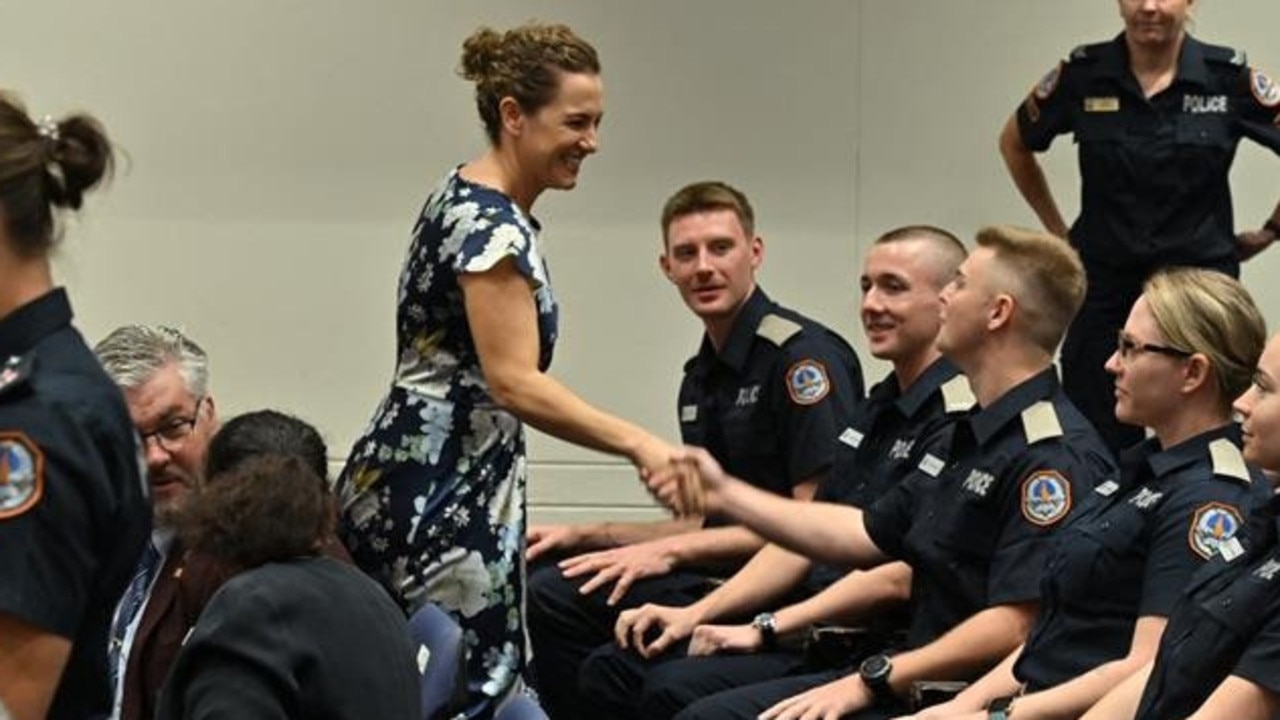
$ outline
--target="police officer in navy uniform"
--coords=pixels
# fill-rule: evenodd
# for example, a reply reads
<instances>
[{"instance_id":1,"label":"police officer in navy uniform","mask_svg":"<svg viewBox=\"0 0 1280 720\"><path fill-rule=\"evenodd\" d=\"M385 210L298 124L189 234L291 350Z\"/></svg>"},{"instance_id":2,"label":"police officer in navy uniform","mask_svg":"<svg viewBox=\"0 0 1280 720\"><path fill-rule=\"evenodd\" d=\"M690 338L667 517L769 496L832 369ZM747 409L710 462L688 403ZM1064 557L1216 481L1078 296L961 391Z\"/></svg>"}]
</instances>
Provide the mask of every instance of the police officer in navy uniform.
<instances>
[{"instance_id":1,"label":"police officer in navy uniform","mask_svg":"<svg viewBox=\"0 0 1280 720\"><path fill-rule=\"evenodd\" d=\"M773 302L755 282L755 272L763 258L763 241L755 234L753 212L744 194L723 182L692 183L671 196L663 211L664 252L659 264L706 330L698 354L687 363L677 402L683 441L703 445L754 484L773 493L809 498L830 469L835 455L834 439L864 394L860 364L854 351L833 331ZM554 718L586 717L577 685L579 666L589 653L610 640L619 611L648 602L685 606L710 590L709 576L731 571L764 546L758 535L713 516L651 523L611 523L582 527L533 527L530 531L530 560L548 556L544 553L582 553L535 569L529 580L528 620L541 699Z\"/></svg>"},{"instance_id":2,"label":"police officer in navy uniform","mask_svg":"<svg viewBox=\"0 0 1280 720\"><path fill-rule=\"evenodd\" d=\"M930 709L929 717L969 717L1001 698L1010 698L1005 710L1027 720L1077 715L1153 658L1168 616L1193 574L1221 550L1246 543L1270 496L1272 487L1261 471L1247 466L1240 450L1240 433L1232 418L1232 401L1248 388L1265 341L1265 322L1241 283L1214 271L1183 268L1158 272L1146 284L1143 295L1133 309L1107 368L1116 376L1118 417L1151 429L1154 436L1122 453L1120 476L1080 498L1079 518L1065 529L1043 572L1040 613L1024 647L942 707ZM1232 323L1215 322L1228 316Z\"/></svg>"},{"instance_id":3,"label":"police officer in navy uniform","mask_svg":"<svg viewBox=\"0 0 1280 720\"><path fill-rule=\"evenodd\" d=\"M127 586L150 529L150 510L143 483L137 441L123 398L72 324L72 311L65 291L52 285L48 255L55 241L54 210L80 207L84 193L111 171L112 149L100 125L86 114L34 122L12 96L0 94L0 333L0 549L0 700L16 720L82 720L111 712L107 665L108 632L115 604Z\"/></svg>"},{"instance_id":4,"label":"police officer in navy uniform","mask_svg":"<svg viewBox=\"0 0 1280 720\"><path fill-rule=\"evenodd\" d=\"M1216 558L1195 575L1170 615L1153 665L1110 693L1084 716L1089 720L1101 720L1120 717L1156 720L1187 717L1199 711L1207 717L1271 720L1280 707L1280 543L1280 500L1272 496L1267 518L1251 529L1253 542L1224 544ZM1253 387L1235 403L1243 421L1245 459L1271 472L1280 471L1280 337L1272 337L1261 358Z\"/></svg>"},{"instance_id":5,"label":"police officer in navy uniform","mask_svg":"<svg viewBox=\"0 0 1280 720\"><path fill-rule=\"evenodd\" d=\"M595 700L597 716L664 720L703 695L802 671L807 660L797 647L780 647L777 636L796 634L813 622L837 622L833 615L813 617L805 610L820 603L882 608L903 602L910 572L905 566L887 567L842 586L837 600L816 597L847 574L846 567L816 563L772 544L755 555L742 570L712 592L687 606L648 605L623 612L615 628L616 639L595 650L582 667L579 683L584 695ZM906 226L878 237L867 255L861 277L862 296L861 319L872 356L893 363L893 371L873 388L836 439L837 453L832 470L815 495L815 500L866 508L912 471L921 453L940 438L950 424L969 410L974 401L965 378L936 349L940 304L938 293L952 278L966 254L963 244L948 231L928 226ZM876 629L890 632L900 625L893 616ZM727 626L707 623L751 620L751 625ZM786 604L776 613L751 614Z\"/></svg>"},{"instance_id":6,"label":"police officer in navy uniform","mask_svg":"<svg viewBox=\"0 0 1280 720\"><path fill-rule=\"evenodd\" d=\"M1049 232L1068 238L1080 252L1088 273L1090 292L1062 348L1063 383L1071 399L1098 428L1114 452L1143 438L1139 429L1117 423L1111 411L1111 383L1102 368L1117 332L1148 275L1162 266L1205 266L1237 276L1240 262L1273 243L1280 229L1280 206L1254 231L1235 234L1228 173L1240 138L1246 137L1280 154L1280 87L1264 72L1249 67L1240 51L1200 42L1186 33L1185 24L1197 0L1167 0L1159 3L1118 0L1126 30L1110 42L1082 46L1040 80L1007 123L1000 138L1001 152L1018 189ZM1081 195L1080 214L1069 231L1033 153L1045 151L1057 135L1072 133L1078 146Z\"/></svg>"},{"instance_id":7,"label":"police officer in navy uniform","mask_svg":"<svg viewBox=\"0 0 1280 720\"><path fill-rule=\"evenodd\" d=\"M1051 357L1084 292L1083 270L1074 252L1058 238L1006 226L981 230L977 247L944 293L939 349L968 376L980 409L957 422L938 451L923 454L916 471L864 512L824 503L800 513L788 503L730 481L705 453L691 450L688 460L703 480L709 502L777 542L817 559L868 567L904 558L912 567L912 615L904 649L872 655L854 668L762 683L706 697L677 714L677 720L739 719L792 720L814 717L890 718L907 712L907 690L916 680L958 680L986 670L1022 643L1036 611L1041 571L1058 529L1067 522L1079 497L1116 472L1109 453L1092 427L1061 393ZM651 487L666 501L690 472L677 466L652 478Z\"/></svg>"}]
</instances>

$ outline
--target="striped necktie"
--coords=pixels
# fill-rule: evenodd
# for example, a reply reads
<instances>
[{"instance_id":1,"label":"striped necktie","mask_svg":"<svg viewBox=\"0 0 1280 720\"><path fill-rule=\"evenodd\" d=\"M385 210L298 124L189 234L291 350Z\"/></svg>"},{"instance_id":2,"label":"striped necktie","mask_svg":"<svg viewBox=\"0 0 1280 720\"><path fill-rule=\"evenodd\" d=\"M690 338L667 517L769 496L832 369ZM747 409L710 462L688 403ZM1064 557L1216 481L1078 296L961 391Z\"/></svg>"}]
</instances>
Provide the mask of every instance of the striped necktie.
<instances>
[{"instance_id":1,"label":"striped necktie","mask_svg":"<svg viewBox=\"0 0 1280 720\"><path fill-rule=\"evenodd\" d=\"M153 541L149 541L135 573L121 600L112 629L109 648L109 667L111 674L113 687L117 687L119 678L123 670L119 665L124 642L129 628L147 598L151 583L160 566L161 554Z\"/></svg>"}]
</instances>

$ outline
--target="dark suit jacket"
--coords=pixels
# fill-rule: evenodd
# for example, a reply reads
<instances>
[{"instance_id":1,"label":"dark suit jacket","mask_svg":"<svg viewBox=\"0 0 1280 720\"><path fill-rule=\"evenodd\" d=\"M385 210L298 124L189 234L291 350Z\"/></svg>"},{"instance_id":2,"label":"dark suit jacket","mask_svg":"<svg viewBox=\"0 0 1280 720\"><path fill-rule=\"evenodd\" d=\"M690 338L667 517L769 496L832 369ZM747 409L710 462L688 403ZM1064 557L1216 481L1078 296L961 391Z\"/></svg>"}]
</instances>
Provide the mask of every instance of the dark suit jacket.
<instances>
[{"instance_id":1,"label":"dark suit jacket","mask_svg":"<svg viewBox=\"0 0 1280 720\"><path fill-rule=\"evenodd\" d=\"M121 720L152 720L155 716L159 694L186 637L213 595L234 575L234 571L215 559L205 555L186 551L179 540L175 539L153 586L133 641L122 686ZM350 556L335 538L324 544L323 554L349 564Z\"/></svg>"}]
</instances>

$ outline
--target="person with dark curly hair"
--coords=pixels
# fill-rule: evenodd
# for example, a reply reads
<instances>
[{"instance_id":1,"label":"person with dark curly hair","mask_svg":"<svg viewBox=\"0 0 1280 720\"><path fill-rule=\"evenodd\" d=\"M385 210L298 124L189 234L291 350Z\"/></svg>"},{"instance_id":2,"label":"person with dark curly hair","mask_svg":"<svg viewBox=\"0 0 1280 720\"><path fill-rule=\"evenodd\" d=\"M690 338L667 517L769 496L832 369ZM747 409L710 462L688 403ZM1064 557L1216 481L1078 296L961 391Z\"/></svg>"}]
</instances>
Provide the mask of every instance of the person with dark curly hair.
<instances>
[{"instance_id":1,"label":"person with dark curly hair","mask_svg":"<svg viewBox=\"0 0 1280 720\"><path fill-rule=\"evenodd\" d=\"M33 120L14 96L0 92L0 569L0 700L15 720L82 720L112 711L107 652L114 606L129 586L152 525L134 427L121 392L104 371L75 327L67 291L54 285L49 257L58 243L60 212L80 209L88 193L112 173L114 150L101 124L88 114Z\"/></svg>"},{"instance_id":2,"label":"person with dark curly hair","mask_svg":"<svg viewBox=\"0 0 1280 720\"><path fill-rule=\"evenodd\" d=\"M421 713L415 651L404 615L379 586L354 567L320 554L325 537L332 532L333 502L325 481L302 456L266 454L244 459L209 480L177 521L185 545L226 565L235 573L209 602L188 637L161 694L157 718L164 720L213 717L349 720L372 718L417 718Z\"/></svg>"}]
</instances>

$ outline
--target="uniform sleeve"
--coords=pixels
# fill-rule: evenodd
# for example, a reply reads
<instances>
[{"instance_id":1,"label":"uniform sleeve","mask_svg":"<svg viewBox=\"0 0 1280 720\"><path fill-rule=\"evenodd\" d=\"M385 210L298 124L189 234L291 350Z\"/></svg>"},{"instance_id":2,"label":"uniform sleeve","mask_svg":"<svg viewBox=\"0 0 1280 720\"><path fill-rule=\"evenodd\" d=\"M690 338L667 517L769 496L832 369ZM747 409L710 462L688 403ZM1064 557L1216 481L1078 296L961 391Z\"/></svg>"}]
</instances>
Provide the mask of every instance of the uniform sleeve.
<instances>
[{"instance_id":1,"label":"uniform sleeve","mask_svg":"<svg viewBox=\"0 0 1280 720\"><path fill-rule=\"evenodd\" d=\"M1188 583L1192 574L1216 553L1219 545L1240 533L1243 525L1241 512L1235 503L1212 498L1225 498L1235 493L1222 492L1218 493L1200 492L1176 497L1161 505L1159 515L1149 538L1139 615L1167 617ZM1212 479L1193 481L1217 486L1225 490L1232 489L1223 481Z\"/></svg>"},{"instance_id":2,"label":"uniform sleeve","mask_svg":"<svg viewBox=\"0 0 1280 720\"><path fill-rule=\"evenodd\" d=\"M1280 597L1273 598L1268 614L1268 620L1256 633L1240 657L1232 674L1248 680L1273 693L1280 694Z\"/></svg>"},{"instance_id":3,"label":"uniform sleeve","mask_svg":"<svg viewBox=\"0 0 1280 720\"><path fill-rule=\"evenodd\" d=\"M453 265L456 273L481 273L490 270L502 261L508 259L513 260L518 271L528 279L536 288L546 284L536 247L536 236L514 215L514 209L495 207L479 209L479 216L471 222L457 222L453 227L453 232L461 235Z\"/></svg>"},{"instance_id":4,"label":"uniform sleeve","mask_svg":"<svg viewBox=\"0 0 1280 720\"><path fill-rule=\"evenodd\" d=\"M98 566L95 547L96 509L101 510L109 482L91 441L69 420L32 403L0 408L0 568L0 611L64 637L73 638L78 634Z\"/></svg>"},{"instance_id":5,"label":"uniform sleeve","mask_svg":"<svg viewBox=\"0 0 1280 720\"><path fill-rule=\"evenodd\" d=\"M1000 499L1003 504L1000 513L1003 523L994 549L988 582L988 603L995 605L1039 600L1041 575L1056 535L1055 531L1065 524L1082 494L1091 491L1103 471L1086 457L1080 457L1068 449L1066 439L1035 444L1027 452L1027 456L1012 469L1007 482L1002 487Z\"/></svg>"},{"instance_id":6,"label":"uniform sleeve","mask_svg":"<svg viewBox=\"0 0 1280 720\"><path fill-rule=\"evenodd\" d=\"M916 497L919 483L937 480L926 475L920 470L909 475L902 481L882 495L873 505L864 509L863 518L864 527L871 540L881 552L895 559L906 559L904 541L915 513Z\"/></svg>"},{"instance_id":7,"label":"uniform sleeve","mask_svg":"<svg viewBox=\"0 0 1280 720\"><path fill-rule=\"evenodd\" d=\"M287 720L298 703L300 688L291 670L296 664L296 640L273 608L270 600L243 587L227 586L209 604L182 650L162 694L159 717L189 720L230 720L234 718L252 718L256 720Z\"/></svg>"},{"instance_id":8,"label":"uniform sleeve","mask_svg":"<svg viewBox=\"0 0 1280 720\"><path fill-rule=\"evenodd\" d=\"M1055 136L1074 131L1074 83L1079 72L1070 62L1062 61L1048 71L1032 88L1015 113L1020 136L1027 149L1037 153L1048 149Z\"/></svg>"},{"instance_id":9,"label":"uniform sleeve","mask_svg":"<svg viewBox=\"0 0 1280 720\"><path fill-rule=\"evenodd\" d=\"M1234 94L1233 101L1241 134L1280 155L1280 86L1270 74L1255 68L1242 68Z\"/></svg>"},{"instance_id":10,"label":"uniform sleeve","mask_svg":"<svg viewBox=\"0 0 1280 720\"><path fill-rule=\"evenodd\" d=\"M851 350L838 347L834 341L822 334L806 331L803 336L791 341L785 346L775 383L781 386L771 393L777 425L783 432L781 440L786 456L787 480L793 485L829 471L833 465L838 435L847 425L862 397L861 370Z\"/></svg>"}]
</instances>

